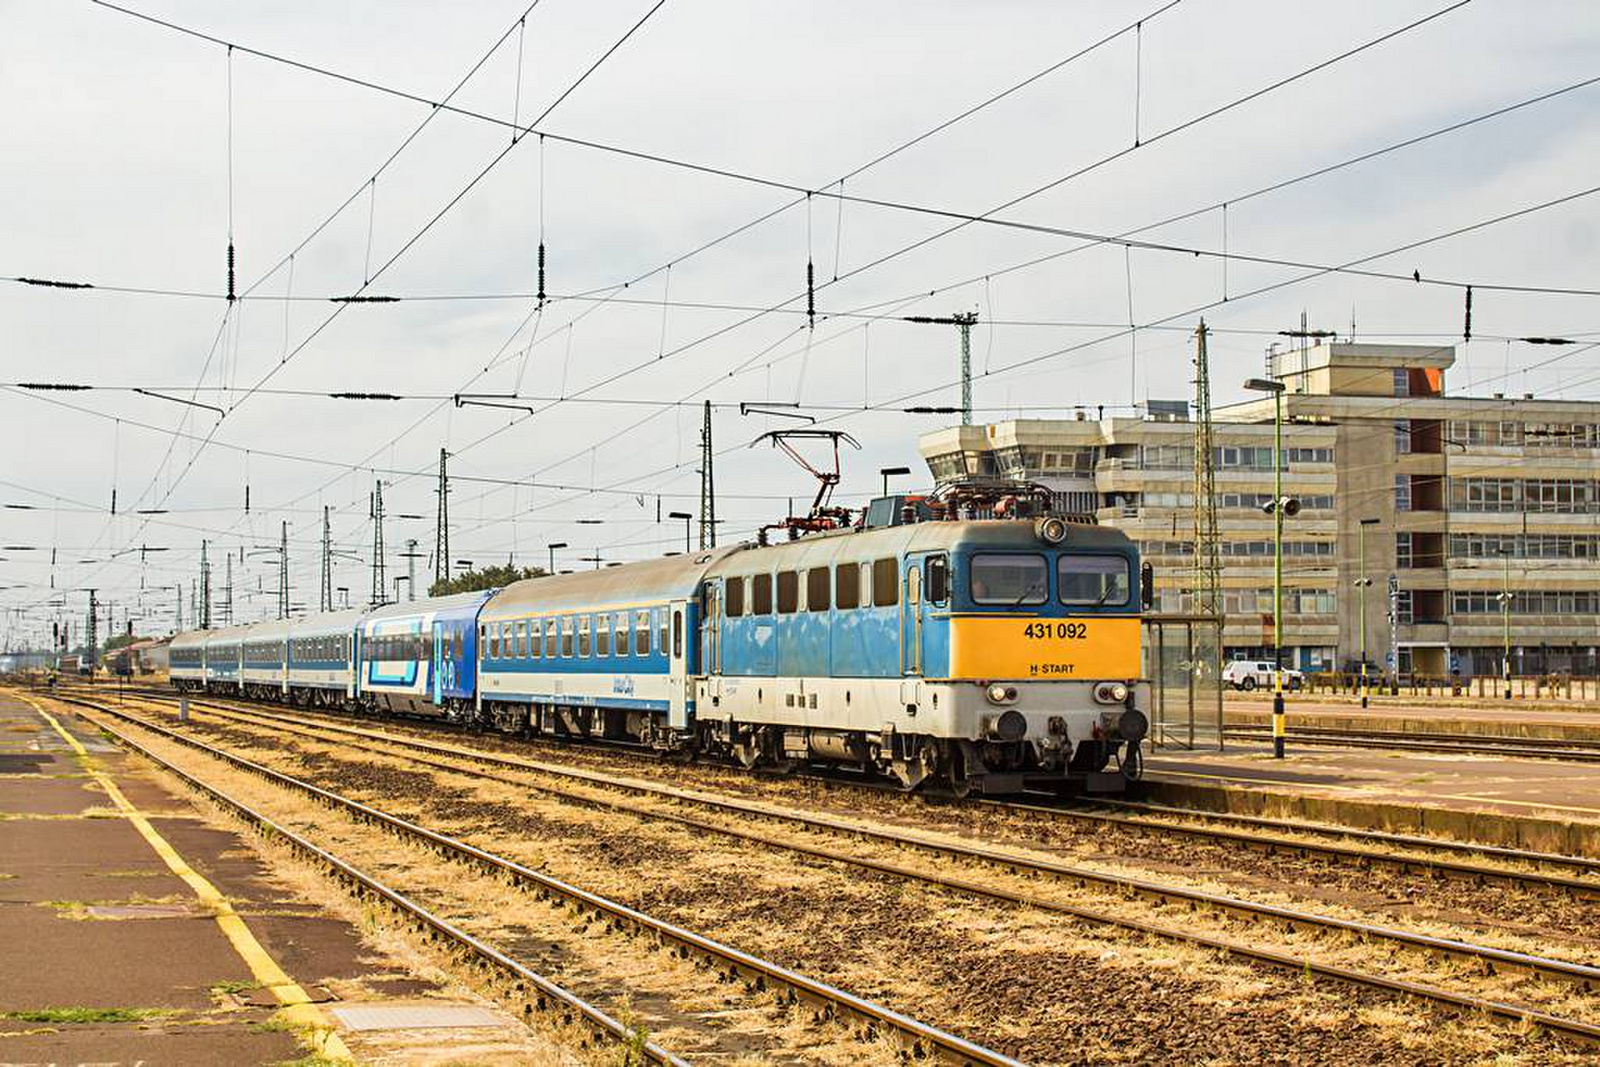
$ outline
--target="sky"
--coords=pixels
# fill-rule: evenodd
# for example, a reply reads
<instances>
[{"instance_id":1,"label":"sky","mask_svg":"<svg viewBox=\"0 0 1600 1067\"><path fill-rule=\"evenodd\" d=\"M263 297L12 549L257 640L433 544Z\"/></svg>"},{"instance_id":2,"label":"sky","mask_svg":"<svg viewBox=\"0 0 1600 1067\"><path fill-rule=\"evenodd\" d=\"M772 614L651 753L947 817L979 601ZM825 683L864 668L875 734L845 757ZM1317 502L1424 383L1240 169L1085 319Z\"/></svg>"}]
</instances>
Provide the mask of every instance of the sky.
<instances>
[{"instance_id":1,"label":"sky","mask_svg":"<svg viewBox=\"0 0 1600 1067\"><path fill-rule=\"evenodd\" d=\"M137 633L166 633L208 546L216 602L231 564L238 621L276 616L279 542L286 525L292 603L318 608L324 507L334 548L333 585L358 605L370 599L374 484L383 481L386 594L412 564L422 591L433 574L438 451L450 452L451 561L531 565L584 568L683 548L683 524L666 513L698 511L701 404L712 400L719 539L733 542L809 503L816 482L759 436L806 416L848 433L837 502L858 506L877 491L883 466L910 466L927 483L916 438L954 420L903 409L957 404L957 331L903 318L971 312L975 419L1070 417L1075 405L1125 415L1145 400L1190 398L1194 325L1207 320L1215 403L1238 401L1277 332L1307 323L1360 339L1457 345L1449 392L1600 399L1600 349L1539 347L1506 337L1600 338L1597 296L1493 288L1596 289L1600 80L1600 39L1600 21L1582 0L1280 4L1246 0L1044 3L667 0L214 4L168 0L1 0L0 339L0 647L41 642L56 617L83 621L89 588ZM1429 284L1281 265L1341 265L1465 227L1476 229L1362 264ZM1551 98L1345 166L1356 158L1564 88ZM1474 283L1473 341L1463 344L1463 289L1433 280ZM17 277L92 284L92 290L21 284ZM240 300L227 301L230 235ZM392 394L397 400L330 399L334 392ZM74 391L23 389L20 382L89 385ZM537 301L540 240L546 255L544 306ZM399 300L334 304L354 293ZM1096 239L1138 231L1138 246Z\"/></svg>"}]
</instances>

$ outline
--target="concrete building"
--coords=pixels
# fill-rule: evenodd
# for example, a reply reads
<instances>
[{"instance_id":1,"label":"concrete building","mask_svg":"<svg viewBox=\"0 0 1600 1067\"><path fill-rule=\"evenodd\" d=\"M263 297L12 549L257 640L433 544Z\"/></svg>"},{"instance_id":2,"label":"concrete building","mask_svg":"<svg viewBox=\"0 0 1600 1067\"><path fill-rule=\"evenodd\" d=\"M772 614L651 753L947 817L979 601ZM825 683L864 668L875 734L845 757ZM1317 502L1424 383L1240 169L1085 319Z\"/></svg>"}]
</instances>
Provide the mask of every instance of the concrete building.
<instances>
[{"instance_id":1,"label":"concrete building","mask_svg":"<svg viewBox=\"0 0 1600 1067\"><path fill-rule=\"evenodd\" d=\"M1600 672L1600 403L1516 397L1452 397L1445 394L1445 373L1455 360L1452 347L1328 343L1268 353L1269 374L1284 383L1284 491L1303 506L1284 526L1284 661L1307 670L1345 668L1360 658L1363 573L1368 661L1426 674L1498 674L1509 628L1513 674ZM1152 402L1144 418L1021 420L944 429L923 436L919 446L938 482L976 475L1022 478L1049 486L1061 510L1091 513L1135 538L1156 570L1157 611L1193 610L1193 426L1183 402ZM1227 655L1264 656L1272 644L1273 518L1261 509L1272 498L1273 400L1266 396L1215 411L1214 436ZM1509 617L1502 615L1501 593L1511 593Z\"/></svg>"}]
</instances>

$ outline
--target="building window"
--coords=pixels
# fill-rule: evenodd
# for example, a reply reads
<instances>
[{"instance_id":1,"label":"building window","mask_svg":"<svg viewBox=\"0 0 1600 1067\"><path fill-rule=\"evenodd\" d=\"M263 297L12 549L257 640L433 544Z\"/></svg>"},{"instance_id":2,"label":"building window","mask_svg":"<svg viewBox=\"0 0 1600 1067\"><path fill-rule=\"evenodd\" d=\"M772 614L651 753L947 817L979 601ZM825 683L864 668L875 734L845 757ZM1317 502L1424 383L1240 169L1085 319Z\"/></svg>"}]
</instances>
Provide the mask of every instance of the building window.
<instances>
[{"instance_id":1,"label":"building window","mask_svg":"<svg viewBox=\"0 0 1600 1067\"><path fill-rule=\"evenodd\" d=\"M1395 603L1396 621L1402 624L1409 625L1413 623L1414 615L1412 591L1408 590L1400 590L1395 595Z\"/></svg>"},{"instance_id":2,"label":"building window","mask_svg":"<svg viewBox=\"0 0 1600 1067\"><path fill-rule=\"evenodd\" d=\"M1409 475L1395 475L1395 510L1400 511L1410 511L1412 506L1411 489L1411 480Z\"/></svg>"},{"instance_id":3,"label":"building window","mask_svg":"<svg viewBox=\"0 0 1600 1067\"><path fill-rule=\"evenodd\" d=\"M1392 371L1393 395L1397 397L1406 397L1410 395L1409 380L1409 370L1402 368L1397 368Z\"/></svg>"}]
</instances>

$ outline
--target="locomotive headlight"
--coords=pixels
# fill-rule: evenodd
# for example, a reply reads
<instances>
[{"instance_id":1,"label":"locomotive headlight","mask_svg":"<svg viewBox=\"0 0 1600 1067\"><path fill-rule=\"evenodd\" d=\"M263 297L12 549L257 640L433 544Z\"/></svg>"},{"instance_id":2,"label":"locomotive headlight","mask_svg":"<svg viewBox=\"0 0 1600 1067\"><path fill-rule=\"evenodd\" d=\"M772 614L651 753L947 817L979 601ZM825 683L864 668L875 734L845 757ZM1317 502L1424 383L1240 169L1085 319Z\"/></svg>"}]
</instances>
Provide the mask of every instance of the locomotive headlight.
<instances>
[{"instance_id":1,"label":"locomotive headlight","mask_svg":"<svg viewBox=\"0 0 1600 1067\"><path fill-rule=\"evenodd\" d=\"M1128 685L1120 682L1100 682L1094 688L1094 698L1097 702L1105 704L1120 704L1125 702L1129 693Z\"/></svg>"},{"instance_id":2,"label":"locomotive headlight","mask_svg":"<svg viewBox=\"0 0 1600 1067\"><path fill-rule=\"evenodd\" d=\"M1035 533L1038 538L1050 544L1058 544L1066 540L1068 533L1068 524L1059 517L1044 517L1037 520L1035 524Z\"/></svg>"},{"instance_id":3,"label":"locomotive headlight","mask_svg":"<svg viewBox=\"0 0 1600 1067\"><path fill-rule=\"evenodd\" d=\"M1006 705L1015 703L1018 698L1019 692L1016 686L997 684L993 684L986 688L986 697L990 703L997 705Z\"/></svg>"}]
</instances>

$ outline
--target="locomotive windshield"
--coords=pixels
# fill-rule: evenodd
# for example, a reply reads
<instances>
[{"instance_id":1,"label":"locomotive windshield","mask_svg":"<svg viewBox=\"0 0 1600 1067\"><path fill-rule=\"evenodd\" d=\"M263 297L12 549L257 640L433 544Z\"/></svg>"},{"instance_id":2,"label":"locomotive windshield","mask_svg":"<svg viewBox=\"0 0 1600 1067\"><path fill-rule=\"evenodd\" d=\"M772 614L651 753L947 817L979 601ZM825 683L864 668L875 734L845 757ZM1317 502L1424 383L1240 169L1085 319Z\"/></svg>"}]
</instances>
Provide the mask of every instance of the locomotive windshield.
<instances>
[{"instance_id":1,"label":"locomotive windshield","mask_svg":"<svg viewBox=\"0 0 1600 1067\"><path fill-rule=\"evenodd\" d=\"M1121 606L1128 602L1131 583L1129 561L1122 556L1097 556L1063 555L1058 558L1058 589L1061 602L1068 605Z\"/></svg>"},{"instance_id":2,"label":"locomotive windshield","mask_svg":"<svg viewBox=\"0 0 1600 1067\"><path fill-rule=\"evenodd\" d=\"M1048 595L1048 570L1044 556L1033 554L976 553L971 559L970 568L972 600L977 604L1015 606L1044 604Z\"/></svg>"}]
</instances>

